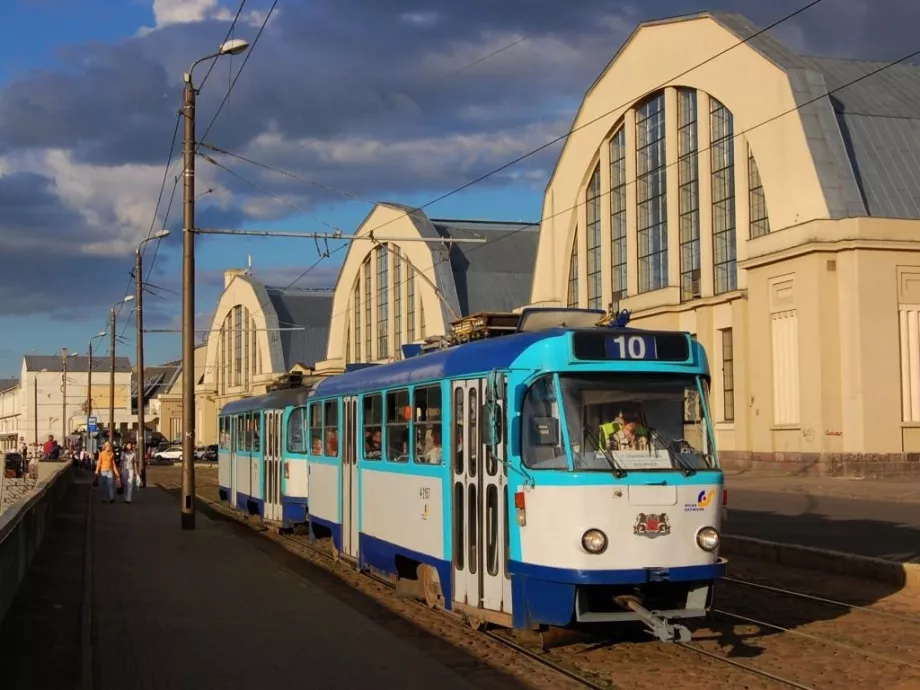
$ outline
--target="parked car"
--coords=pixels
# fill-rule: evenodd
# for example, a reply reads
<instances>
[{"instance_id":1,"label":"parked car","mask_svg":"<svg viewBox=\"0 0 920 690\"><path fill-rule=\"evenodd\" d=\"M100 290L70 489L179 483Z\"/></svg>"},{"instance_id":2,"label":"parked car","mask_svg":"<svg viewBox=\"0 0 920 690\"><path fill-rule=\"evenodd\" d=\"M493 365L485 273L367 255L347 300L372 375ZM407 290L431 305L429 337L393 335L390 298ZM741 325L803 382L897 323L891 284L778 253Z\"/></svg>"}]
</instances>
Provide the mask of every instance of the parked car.
<instances>
[{"instance_id":1,"label":"parked car","mask_svg":"<svg viewBox=\"0 0 920 690\"><path fill-rule=\"evenodd\" d=\"M195 460L199 462L218 462L218 446L216 445L211 445L197 448L195 451Z\"/></svg>"},{"instance_id":2,"label":"parked car","mask_svg":"<svg viewBox=\"0 0 920 690\"><path fill-rule=\"evenodd\" d=\"M21 454L17 452L6 452L4 455L4 476L7 478L22 478L26 470L26 462Z\"/></svg>"},{"instance_id":3,"label":"parked car","mask_svg":"<svg viewBox=\"0 0 920 690\"><path fill-rule=\"evenodd\" d=\"M181 462L182 458L182 445L172 445L161 449L159 449L153 453L152 462L167 463Z\"/></svg>"}]
</instances>

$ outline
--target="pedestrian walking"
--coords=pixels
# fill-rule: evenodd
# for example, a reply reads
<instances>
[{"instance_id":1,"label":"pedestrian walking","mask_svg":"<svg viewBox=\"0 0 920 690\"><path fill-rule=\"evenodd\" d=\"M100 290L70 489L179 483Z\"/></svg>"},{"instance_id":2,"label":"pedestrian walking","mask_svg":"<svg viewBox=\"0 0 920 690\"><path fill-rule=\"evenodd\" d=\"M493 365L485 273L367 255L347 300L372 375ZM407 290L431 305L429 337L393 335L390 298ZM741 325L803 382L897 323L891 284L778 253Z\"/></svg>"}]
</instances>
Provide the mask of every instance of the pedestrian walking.
<instances>
[{"instance_id":1,"label":"pedestrian walking","mask_svg":"<svg viewBox=\"0 0 920 690\"><path fill-rule=\"evenodd\" d=\"M106 442L104 448L100 454L96 467L95 474L100 480L103 492L103 502L114 503L115 499L115 486L116 482L120 477L112 442Z\"/></svg>"},{"instance_id":2,"label":"pedestrian walking","mask_svg":"<svg viewBox=\"0 0 920 690\"><path fill-rule=\"evenodd\" d=\"M137 455L132 443L127 442L121 456L121 469L122 485L124 488L124 501L131 504L133 492L137 485L140 473L137 466L138 462Z\"/></svg>"}]
</instances>

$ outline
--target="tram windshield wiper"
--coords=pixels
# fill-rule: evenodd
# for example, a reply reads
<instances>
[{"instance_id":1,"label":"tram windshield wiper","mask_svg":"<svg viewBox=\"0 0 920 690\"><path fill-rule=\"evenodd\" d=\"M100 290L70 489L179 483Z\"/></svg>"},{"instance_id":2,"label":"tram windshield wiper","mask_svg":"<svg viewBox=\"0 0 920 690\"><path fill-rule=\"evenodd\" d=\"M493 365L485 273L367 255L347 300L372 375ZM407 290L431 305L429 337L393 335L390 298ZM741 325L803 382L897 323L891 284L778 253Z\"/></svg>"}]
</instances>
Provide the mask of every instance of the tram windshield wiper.
<instances>
[{"instance_id":1,"label":"tram windshield wiper","mask_svg":"<svg viewBox=\"0 0 920 690\"><path fill-rule=\"evenodd\" d=\"M649 427L648 430L649 434L653 439L657 439L668 453L673 462L680 466L685 476L689 477L696 474L696 469L691 465L684 461L680 454L674 451L671 443L666 438L653 428Z\"/></svg>"},{"instance_id":2,"label":"tram windshield wiper","mask_svg":"<svg viewBox=\"0 0 920 690\"><path fill-rule=\"evenodd\" d=\"M596 432L589 426L585 424L582 429L583 434L591 445L595 446L604 456L617 478L623 478L627 476L627 471L619 465L610 451L602 445Z\"/></svg>"}]
</instances>

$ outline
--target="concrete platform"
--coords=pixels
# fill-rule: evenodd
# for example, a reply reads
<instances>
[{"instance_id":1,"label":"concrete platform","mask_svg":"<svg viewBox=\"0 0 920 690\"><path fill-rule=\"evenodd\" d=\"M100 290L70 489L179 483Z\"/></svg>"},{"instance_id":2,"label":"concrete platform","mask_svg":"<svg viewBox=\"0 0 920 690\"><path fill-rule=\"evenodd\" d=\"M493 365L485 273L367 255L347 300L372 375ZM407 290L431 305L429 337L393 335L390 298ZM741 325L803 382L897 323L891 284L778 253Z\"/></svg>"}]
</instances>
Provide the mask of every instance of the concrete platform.
<instances>
[{"instance_id":1,"label":"concrete platform","mask_svg":"<svg viewBox=\"0 0 920 690\"><path fill-rule=\"evenodd\" d=\"M102 504L99 490L90 490L88 475L74 486L0 632L0 685L4 690L72 688L114 690L153 688L301 687L436 688L442 690L481 687L481 662L433 637L403 619L356 594L339 596L303 560L292 566L278 550L249 529L199 512L196 531L181 531L177 499L156 487L143 490L133 503ZM514 688L521 684L490 668L488 686ZM92 558L83 561L84 545Z\"/></svg>"}]
</instances>

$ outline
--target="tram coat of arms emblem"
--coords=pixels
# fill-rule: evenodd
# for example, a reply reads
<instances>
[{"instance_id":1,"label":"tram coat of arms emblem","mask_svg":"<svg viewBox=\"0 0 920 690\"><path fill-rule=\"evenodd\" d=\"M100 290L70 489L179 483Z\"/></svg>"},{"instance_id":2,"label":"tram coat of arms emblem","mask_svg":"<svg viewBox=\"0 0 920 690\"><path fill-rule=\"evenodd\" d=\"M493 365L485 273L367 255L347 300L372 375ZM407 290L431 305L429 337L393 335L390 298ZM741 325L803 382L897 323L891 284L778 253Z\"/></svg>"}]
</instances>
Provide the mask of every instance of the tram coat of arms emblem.
<instances>
[{"instance_id":1,"label":"tram coat of arms emblem","mask_svg":"<svg viewBox=\"0 0 920 690\"><path fill-rule=\"evenodd\" d=\"M643 536L653 538L670 534L671 529L668 517L666 513L654 514L656 513L639 513L634 526L634 534L638 536Z\"/></svg>"}]
</instances>

